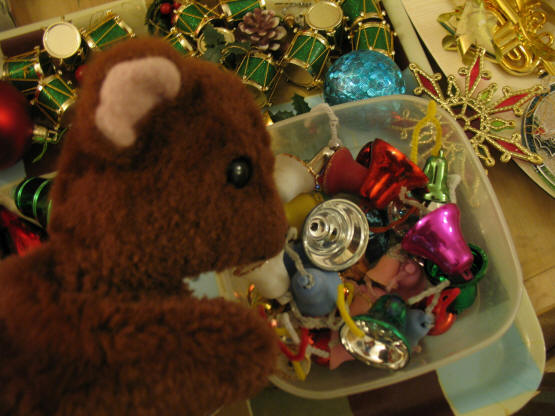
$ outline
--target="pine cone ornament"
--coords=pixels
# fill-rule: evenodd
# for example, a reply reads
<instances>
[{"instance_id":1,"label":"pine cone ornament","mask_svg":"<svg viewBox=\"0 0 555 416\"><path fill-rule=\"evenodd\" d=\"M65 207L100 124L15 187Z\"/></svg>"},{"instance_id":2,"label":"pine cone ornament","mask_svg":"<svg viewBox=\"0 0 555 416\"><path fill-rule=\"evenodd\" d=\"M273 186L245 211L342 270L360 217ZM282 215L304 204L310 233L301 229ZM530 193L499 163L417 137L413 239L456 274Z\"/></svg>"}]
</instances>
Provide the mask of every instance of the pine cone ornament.
<instances>
[{"instance_id":1,"label":"pine cone ornament","mask_svg":"<svg viewBox=\"0 0 555 416\"><path fill-rule=\"evenodd\" d=\"M237 38L241 41L249 41L252 47L264 51L268 50L275 51L279 49L281 45L281 41L287 33L286 29L280 25L280 20L273 11L256 8L252 12L248 12L243 18L242 22L240 22L237 28Z\"/></svg>"}]
</instances>

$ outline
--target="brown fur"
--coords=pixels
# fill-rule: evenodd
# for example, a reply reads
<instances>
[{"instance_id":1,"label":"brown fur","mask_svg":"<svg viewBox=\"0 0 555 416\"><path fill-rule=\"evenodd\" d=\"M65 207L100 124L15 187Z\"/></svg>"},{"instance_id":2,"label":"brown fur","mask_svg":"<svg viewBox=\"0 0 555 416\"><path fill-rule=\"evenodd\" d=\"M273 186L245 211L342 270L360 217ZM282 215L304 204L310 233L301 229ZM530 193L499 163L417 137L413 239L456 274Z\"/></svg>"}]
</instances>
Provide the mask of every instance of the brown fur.
<instances>
[{"instance_id":1,"label":"brown fur","mask_svg":"<svg viewBox=\"0 0 555 416\"><path fill-rule=\"evenodd\" d=\"M53 209L49 230L50 242L22 257L11 257L0 263L0 415L204 415L229 402L249 397L262 387L273 370L277 353L274 333L255 311L221 299L197 299L192 296L181 278L272 257L283 247L287 223L272 179L273 157L261 116L249 94L236 77L211 64L181 56L160 39L144 39L125 42L100 55L87 68L73 124L63 148L52 193ZM154 55L164 56L173 61L181 71L182 87L176 99L158 105L137 123L138 141L132 148L118 149L95 128L94 115L100 88L108 70L119 61ZM255 172L247 186L238 189L227 182L226 167L237 156L248 156Z\"/></svg>"}]
</instances>

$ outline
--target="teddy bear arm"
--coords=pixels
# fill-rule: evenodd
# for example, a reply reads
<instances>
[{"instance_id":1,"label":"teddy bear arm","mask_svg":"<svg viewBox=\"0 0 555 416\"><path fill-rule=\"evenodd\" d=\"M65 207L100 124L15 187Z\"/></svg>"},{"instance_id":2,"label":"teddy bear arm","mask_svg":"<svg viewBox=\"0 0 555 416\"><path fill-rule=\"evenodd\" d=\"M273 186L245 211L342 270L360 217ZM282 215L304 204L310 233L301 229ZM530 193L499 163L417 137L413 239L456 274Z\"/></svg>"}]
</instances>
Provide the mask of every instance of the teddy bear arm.
<instances>
[{"instance_id":1,"label":"teddy bear arm","mask_svg":"<svg viewBox=\"0 0 555 416\"><path fill-rule=\"evenodd\" d=\"M203 415L215 410L220 406L250 397L267 384L267 378L272 372L279 352L273 330L255 311L223 299L202 299L177 297L162 302L156 301L139 302L117 309L117 314L108 319L109 323L97 336L103 339L102 343L107 364L94 383L87 382L86 389L67 397L62 404L60 414L116 414L119 408L134 409L130 414L174 414Z\"/></svg>"}]
</instances>

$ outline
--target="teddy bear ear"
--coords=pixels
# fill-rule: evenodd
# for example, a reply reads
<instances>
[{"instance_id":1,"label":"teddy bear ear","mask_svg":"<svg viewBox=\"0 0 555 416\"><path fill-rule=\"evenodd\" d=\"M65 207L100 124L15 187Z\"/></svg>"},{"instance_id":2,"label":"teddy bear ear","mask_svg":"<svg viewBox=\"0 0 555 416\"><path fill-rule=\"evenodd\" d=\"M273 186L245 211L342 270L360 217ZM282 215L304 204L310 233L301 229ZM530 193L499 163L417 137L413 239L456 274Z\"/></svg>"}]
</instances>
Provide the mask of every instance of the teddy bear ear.
<instances>
[{"instance_id":1,"label":"teddy bear ear","mask_svg":"<svg viewBox=\"0 0 555 416\"><path fill-rule=\"evenodd\" d=\"M166 58L158 56L151 56L122 62L115 65L110 69L102 83L99 93L99 102L95 114L95 123L98 129L114 144L120 148L128 147L134 144L137 138L134 125L154 107L165 100L175 98L179 91L181 83L181 77L180 72L175 63Z\"/></svg>"}]
</instances>

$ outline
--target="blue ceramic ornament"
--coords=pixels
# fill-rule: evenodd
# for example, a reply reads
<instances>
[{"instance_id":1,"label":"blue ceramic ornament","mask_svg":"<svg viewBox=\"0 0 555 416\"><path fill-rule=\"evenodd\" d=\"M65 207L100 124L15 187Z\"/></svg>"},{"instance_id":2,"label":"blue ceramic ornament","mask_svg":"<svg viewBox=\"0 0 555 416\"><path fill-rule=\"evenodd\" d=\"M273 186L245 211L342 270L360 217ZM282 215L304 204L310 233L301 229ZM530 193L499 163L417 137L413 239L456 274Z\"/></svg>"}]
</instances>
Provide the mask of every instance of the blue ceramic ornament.
<instances>
[{"instance_id":1,"label":"blue ceramic ornament","mask_svg":"<svg viewBox=\"0 0 555 416\"><path fill-rule=\"evenodd\" d=\"M419 343L422 338L427 335L430 330L434 325L434 316L418 309L409 309L407 312L407 325L405 331L405 335L410 345L410 347L414 349Z\"/></svg>"},{"instance_id":2,"label":"blue ceramic ornament","mask_svg":"<svg viewBox=\"0 0 555 416\"><path fill-rule=\"evenodd\" d=\"M343 55L334 62L327 72L324 81L324 99L329 105L334 105L352 101L387 95L404 94L406 90L405 83L399 68L392 59L378 52L370 50L351 51Z\"/></svg>"},{"instance_id":3,"label":"blue ceramic ornament","mask_svg":"<svg viewBox=\"0 0 555 416\"><path fill-rule=\"evenodd\" d=\"M306 316L321 316L329 314L335 308L337 299L337 288L342 282L338 273L334 271L325 271L315 268L308 267L305 271L313 277L311 279L297 271L291 280L291 290L295 301L301 313Z\"/></svg>"}]
</instances>

